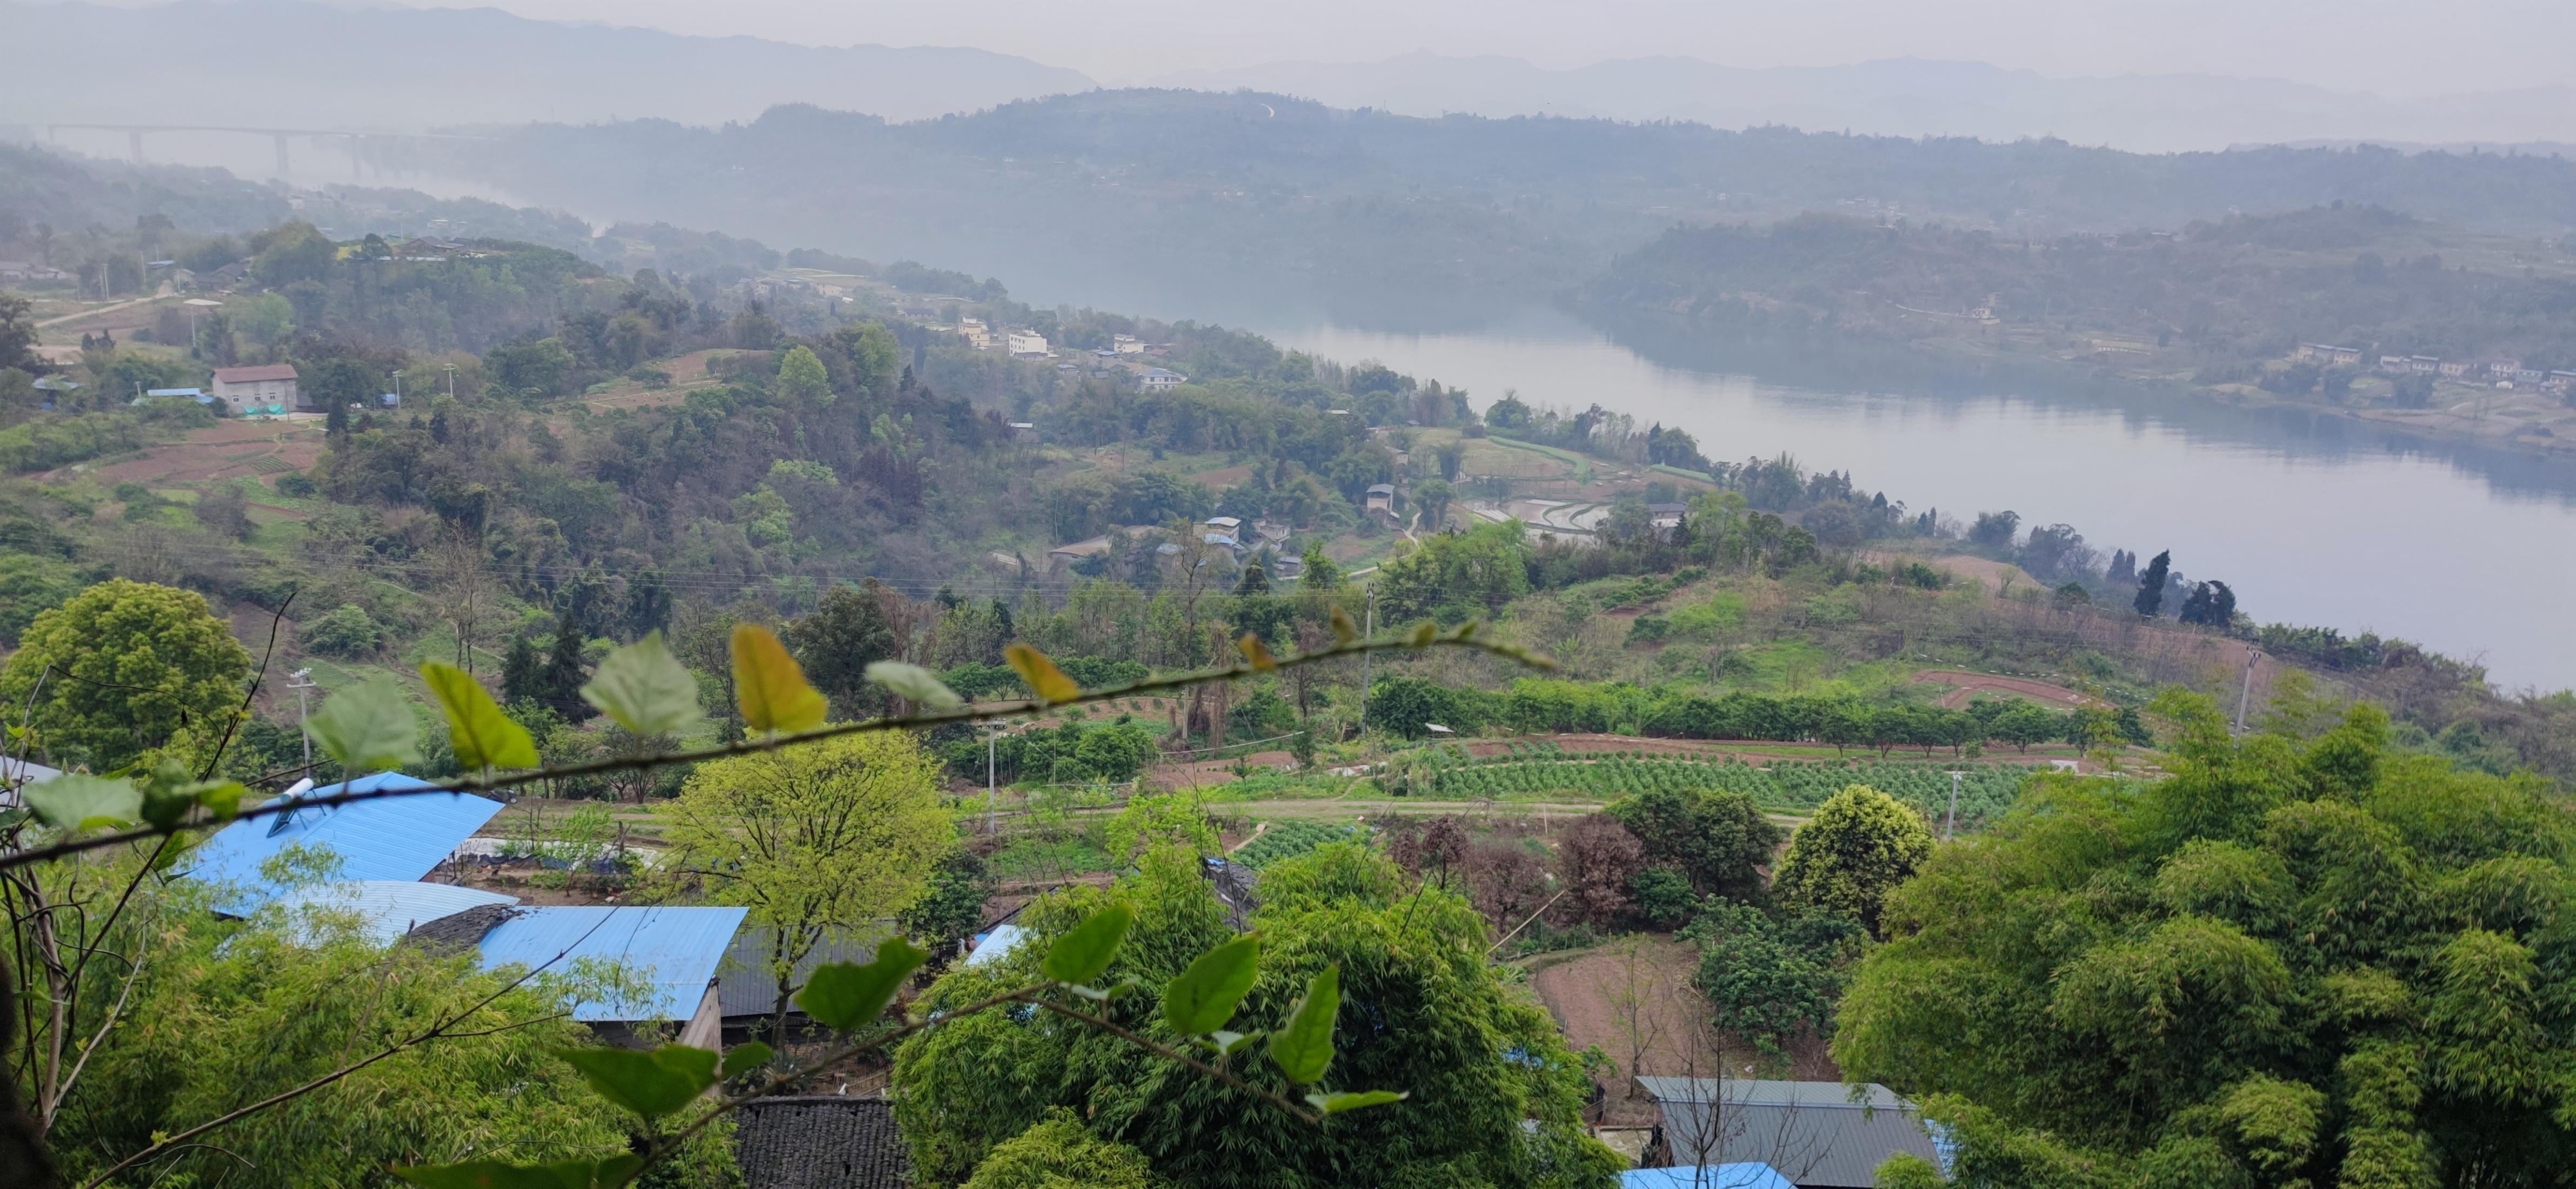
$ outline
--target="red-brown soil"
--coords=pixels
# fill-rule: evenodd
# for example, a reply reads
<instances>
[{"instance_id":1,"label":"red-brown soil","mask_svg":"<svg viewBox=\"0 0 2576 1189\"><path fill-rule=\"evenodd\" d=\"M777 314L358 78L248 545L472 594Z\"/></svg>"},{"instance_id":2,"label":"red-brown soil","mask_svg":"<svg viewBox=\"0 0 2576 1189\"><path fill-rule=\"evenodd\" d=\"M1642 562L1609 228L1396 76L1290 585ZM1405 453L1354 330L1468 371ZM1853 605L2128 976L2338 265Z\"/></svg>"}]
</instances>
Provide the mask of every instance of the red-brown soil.
<instances>
[{"instance_id":1,"label":"red-brown soil","mask_svg":"<svg viewBox=\"0 0 2576 1189\"><path fill-rule=\"evenodd\" d=\"M1530 985L1577 1053L1597 1045L1617 1067L1602 1076L1604 1125L1653 1123L1652 1104L1628 1094L1639 1071L1647 1075L1716 1077L1722 1067L1735 1076L1784 1076L1801 1080L1839 1080L1840 1074L1820 1041L1800 1041L1789 1046L1787 1072L1753 1070L1754 1057L1742 1043L1711 1034L1705 1025L1709 1008L1690 983L1698 962L1697 948L1689 943L1643 934L1567 955L1547 955L1533 961Z\"/></svg>"},{"instance_id":2,"label":"red-brown soil","mask_svg":"<svg viewBox=\"0 0 2576 1189\"><path fill-rule=\"evenodd\" d=\"M1952 709L1963 707L1981 694L1999 693L2021 697L2058 709L2070 709L2089 706L2109 708L2108 702L2060 686L2037 680L1953 670L1926 670L1914 674L1914 681L1956 687L1940 699L1940 705Z\"/></svg>"}]
</instances>

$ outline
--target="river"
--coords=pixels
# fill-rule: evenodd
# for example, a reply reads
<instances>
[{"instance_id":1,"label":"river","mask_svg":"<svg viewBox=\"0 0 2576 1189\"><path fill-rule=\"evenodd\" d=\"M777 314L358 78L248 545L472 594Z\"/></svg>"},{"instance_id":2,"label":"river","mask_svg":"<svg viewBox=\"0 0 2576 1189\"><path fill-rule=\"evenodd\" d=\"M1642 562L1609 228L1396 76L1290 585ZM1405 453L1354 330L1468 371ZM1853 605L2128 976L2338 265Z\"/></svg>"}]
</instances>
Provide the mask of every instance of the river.
<instances>
[{"instance_id":1,"label":"river","mask_svg":"<svg viewBox=\"0 0 2576 1189\"><path fill-rule=\"evenodd\" d=\"M1833 343L1734 349L1666 325L1600 328L1556 310L1534 309L1466 332L1392 333L1313 320L1261 328L1278 343L1347 362L1374 358L1401 372L1467 388L1479 407L1513 388L1530 403L1610 409L1690 431L1711 459L1734 461L1789 452L1810 469L1848 470L1863 488L1968 521L1980 510L2014 509L2027 524L2071 523L2099 550L2172 551L2176 568L2192 578L2226 580L2255 619L2380 632L2483 663L2498 684L2558 689L2576 685L2576 634L2566 628L2576 571L2576 467L2505 452L2401 437L2339 419L2281 410L2242 410L2195 399L2051 380L1985 381L1858 360Z\"/></svg>"}]
</instances>

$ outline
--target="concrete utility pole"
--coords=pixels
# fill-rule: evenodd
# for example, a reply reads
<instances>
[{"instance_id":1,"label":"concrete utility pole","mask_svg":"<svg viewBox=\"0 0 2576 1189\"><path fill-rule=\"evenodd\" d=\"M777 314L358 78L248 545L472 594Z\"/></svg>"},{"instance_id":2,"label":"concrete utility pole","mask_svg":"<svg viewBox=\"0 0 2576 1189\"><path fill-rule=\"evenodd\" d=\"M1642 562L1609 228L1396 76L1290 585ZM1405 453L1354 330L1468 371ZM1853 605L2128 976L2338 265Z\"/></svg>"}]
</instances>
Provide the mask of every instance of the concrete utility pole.
<instances>
[{"instance_id":1,"label":"concrete utility pole","mask_svg":"<svg viewBox=\"0 0 2576 1189\"><path fill-rule=\"evenodd\" d=\"M1943 838L1947 840L1954 837L1956 808L1965 772L1956 770L1946 773L1952 778L1952 787L1946 816Z\"/></svg>"},{"instance_id":2,"label":"concrete utility pole","mask_svg":"<svg viewBox=\"0 0 2576 1189\"><path fill-rule=\"evenodd\" d=\"M445 369L447 381L447 394L452 401L455 395L455 377L457 370L456 365L445 365Z\"/></svg>"},{"instance_id":3,"label":"concrete utility pole","mask_svg":"<svg viewBox=\"0 0 2576 1189\"><path fill-rule=\"evenodd\" d=\"M2260 655L2259 650L2249 646L2240 692L2240 703L2234 720L2234 734L2242 735L2245 729L2245 720L2250 699L2251 680L2256 663Z\"/></svg>"},{"instance_id":4,"label":"concrete utility pole","mask_svg":"<svg viewBox=\"0 0 2576 1189\"><path fill-rule=\"evenodd\" d=\"M998 722L988 720L988 754L987 773L988 795L987 830L988 837L997 836L997 790L995 768L995 758Z\"/></svg>"},{"instance_id":5,"label":"concrete utility pole","mask_svg":"<svg viewBox=\"0 0 2576 1189\"><path fill-rule=\"evenodd\" d=\"M1366 719L1369 682L1370 654L1363 651L1362 658L1363 671L1360 705L1360 720L1358 734L1364 738L1366 733ZM1374 638L1374 609L1376 596L1373 583L1369 588L1363 641Z\"/></svg>"},{"instance_id":6,"label":"concrete utility pole","mask_svg":"<svg viewBox=\"0 0 2576 1189\"><path fill-rule=\"evenodd\" d=\"M290 674L287 687L298 691L299 709L299 734L303 743L303 768L305 777L309 779L312 773L311 739L304 727L308 712L307 691L317 686L310 679L310 667L294 671Z\"/></svg>"}]
</instances>

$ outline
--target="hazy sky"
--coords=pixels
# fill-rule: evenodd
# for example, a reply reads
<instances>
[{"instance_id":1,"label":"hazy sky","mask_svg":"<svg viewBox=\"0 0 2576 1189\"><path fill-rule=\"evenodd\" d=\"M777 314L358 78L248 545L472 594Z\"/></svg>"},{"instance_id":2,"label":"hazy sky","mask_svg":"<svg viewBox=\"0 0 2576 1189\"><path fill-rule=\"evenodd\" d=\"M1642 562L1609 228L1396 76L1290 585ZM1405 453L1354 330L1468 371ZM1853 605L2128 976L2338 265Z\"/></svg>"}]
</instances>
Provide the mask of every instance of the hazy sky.
<instances>
[{"instance_id":1,"label":"hazy sky","mask_svg":"<svg viewBox=\"0 0 2576 1189\"><path fill-rule=\"evenodd\" d=\"M2558 0L1584 0L605 0L409 0L414 3L496 7L533 18L601 21L701 35L742 34L810 44L966 45L1078 68L1111 85L1172 73L1288 59L1359 62L1424 49L1453 54L1503 54L1559 68L1615 58L1671 54L1741 66L1828 65L1895 56L1980 60L2055 76L2201 72L2274 77L2397 96L2576 82L2576 2Z\"/></svg>"}]
</instances>

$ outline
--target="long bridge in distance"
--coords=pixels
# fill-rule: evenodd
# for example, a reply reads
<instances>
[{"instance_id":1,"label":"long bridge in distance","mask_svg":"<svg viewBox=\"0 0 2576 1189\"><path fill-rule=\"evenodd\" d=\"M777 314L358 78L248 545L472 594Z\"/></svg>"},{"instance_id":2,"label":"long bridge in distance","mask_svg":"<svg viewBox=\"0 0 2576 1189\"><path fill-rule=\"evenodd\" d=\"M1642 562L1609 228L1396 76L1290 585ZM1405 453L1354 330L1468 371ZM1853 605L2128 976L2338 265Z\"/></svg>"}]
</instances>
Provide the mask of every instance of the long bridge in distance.
<instances>
[{"instance_id":1,"label":"long bridge in distance","mask_svg":"<svg viewBox=\"0 0 2576 1189\"><path fill-rule=\"evenodd\" d=\"M473 141L491 138L469 134L357 129L324 129L172 124L53 122L45 124L48 141L56 140L64 130L122 132L128 136L130 158L138 165L146 160L142 141L146 133L206 133L266 136L274 140L277 173L284 177L290 172L289 138L303 138L312 142L345 140L354 179L359 175L362 145L369 140L428 140Z\"/></svg>"}]
</instances>

